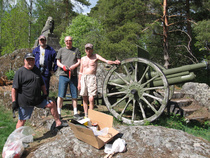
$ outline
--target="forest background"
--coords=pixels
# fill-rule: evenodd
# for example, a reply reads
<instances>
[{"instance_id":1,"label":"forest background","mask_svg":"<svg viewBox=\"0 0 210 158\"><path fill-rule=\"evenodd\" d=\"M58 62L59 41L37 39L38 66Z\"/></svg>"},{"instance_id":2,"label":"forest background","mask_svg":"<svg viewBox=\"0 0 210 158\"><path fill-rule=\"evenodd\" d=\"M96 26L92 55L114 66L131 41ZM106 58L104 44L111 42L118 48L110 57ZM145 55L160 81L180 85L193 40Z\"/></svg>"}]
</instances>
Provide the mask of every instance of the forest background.
<instances>
[{"instance_id":1,"label":"forest background","mask_svg":"<svg viewBox=\"0 0 210 158\"><path fill-rule=\"evenodd\" d=\"M114 60L117 59L122 60L131 57L137 57L138 54L137 47L141 47L149 52L151 60L165 66L165 68L171 68L188 64L196 63L210 59L210 19L210 11L209 13L210 3L208 0L121 0L98 0L96 4L87 15L80 14L82 9L91 5L88 0L0 0L0 55L9 54L17 49L26 48L32 48L36 39L38 38L46 21L49 16L53 17L55 24L54 34L60 39L61 46L64 46L64 38L67 34L73 37L73 46L78 47L83 55L85 55L84 46L87 43L92 43L94 46L94 51L106 58ZM206 83L210 86L209 75L209 70L205 69L201 69L194 72L197 74L196 81Z\"/></svg>"}]
</instances>

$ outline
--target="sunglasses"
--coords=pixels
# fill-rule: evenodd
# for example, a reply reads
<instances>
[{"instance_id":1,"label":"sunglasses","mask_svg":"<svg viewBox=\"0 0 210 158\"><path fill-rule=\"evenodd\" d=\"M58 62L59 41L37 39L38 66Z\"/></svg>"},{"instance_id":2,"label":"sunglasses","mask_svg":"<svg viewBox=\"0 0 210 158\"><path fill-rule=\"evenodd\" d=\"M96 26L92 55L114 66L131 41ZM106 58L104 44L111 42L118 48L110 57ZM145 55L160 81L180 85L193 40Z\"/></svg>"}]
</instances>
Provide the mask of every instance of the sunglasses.
<instances>
[{"instance_id":1,"label":"sunglasses","mask_svg":"<svg viewBox=\"0 0 210 158\"><path fill-rule=\"evenodd\" d=\"M72 42L72 40L67 40L64 42Z\"/></svg>"},{"instance_id":2,"label":"sunglasses","mask_svg":"<svg viewBox=\"0 0 210 158\"><path fill-rule=\"evenodd\" d=\"M40 39L40 41L45 41L45 39Z\"/></svg>"}]
</instances>

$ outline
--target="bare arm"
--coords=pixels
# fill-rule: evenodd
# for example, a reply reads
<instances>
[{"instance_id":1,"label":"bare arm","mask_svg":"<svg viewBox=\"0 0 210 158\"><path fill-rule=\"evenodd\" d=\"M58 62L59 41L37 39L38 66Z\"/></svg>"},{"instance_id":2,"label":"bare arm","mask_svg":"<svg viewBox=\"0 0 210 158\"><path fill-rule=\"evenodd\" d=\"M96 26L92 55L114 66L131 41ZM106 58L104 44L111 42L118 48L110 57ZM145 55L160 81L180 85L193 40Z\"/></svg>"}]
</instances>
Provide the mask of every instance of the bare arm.
<instances>
[{"instance_id":1,"label":"bare arm","mask_svg":"<svg viewBox=\"0 0 210 158\"><path fill-rule=\"evenodd\" d=\"M78 80L78 90L81 90L81 78L83 71L83 60L81 58L80 70Z\"/></svg>"},{"instance_id":2,"label":"bare arm","mask_svg":"<svg viewBox=\"0 0 210 158\"><path fill-rule=\"evenodd\" d=\"M120 61L118 60L113 61L109 60L107 60L99 55L97 53L96 55L98 60L102 61L108 64L120 64Z\"/></svg>"},{"instance_id":3,"label":"bare arm","mask_svg":"<svg viewBox=\"0 0 210 158\"><path fill-rule=\"evenodd\" d=\"M64 65L61 63L60 59L57 59L57 65L62 68L63 68Z\"/></svg>"},{"instance_id":4,"label":"bare arm","mask_svg":"<svg viewBox=\"0 0 210 158\"><path fill-rule=\"evenodd\" d=\"M12 89L11 93L12 97L12 102L15 101L16 101L17 93L17 89L13 88Z\"/></svg>"},{"instance_id":5,"label":"bare arm","mask_svg":"<svg viewBox=\"0 0 210 158\"><path fill-rule=\"evenodd\" d=\"M77 61L74 65L70 66L70 68L68 69L73 70L79 66L81 62L81 59L77 59Z\"/></svg>"}]
</instances>

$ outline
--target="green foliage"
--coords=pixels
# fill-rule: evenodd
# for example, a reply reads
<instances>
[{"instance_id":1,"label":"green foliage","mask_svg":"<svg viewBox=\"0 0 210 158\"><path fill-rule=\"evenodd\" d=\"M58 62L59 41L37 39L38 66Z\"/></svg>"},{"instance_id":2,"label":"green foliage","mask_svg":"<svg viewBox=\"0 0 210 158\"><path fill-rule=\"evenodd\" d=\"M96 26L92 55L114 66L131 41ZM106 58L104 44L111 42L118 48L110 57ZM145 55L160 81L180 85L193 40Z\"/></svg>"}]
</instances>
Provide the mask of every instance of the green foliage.
<instances>
[{"instance_id":1,"label":"green foliage","mask_svg":"<svg viewBox=\"0 0 210 158\"><path fill-rule=\"evenodd\" d=\"M78 7L81 5L85 6L89 6L91 4L86 0L75 0L73 4L70 0L64 0L66 1L60 0L55 1L53 0L37 0L36 7L36 11L35 9L34 14L36 18L36 22L34 25L36 31L35 33L37 38L39 36L44 25L48 17L51 16L53 19L55 23L55 25L54 34L58 36L60 38L61 35L66 29L71 22L71 21L79 14L75 12L75 8L73 7Z\"/></svg>"},{"instance_id":2,"label":"green foliage","mask_svg":"<svg viewBox=\"0 0 210 158\"><path fill-rule=\"evenodd\" d=\"M79 48L79 49L83 56L84 54L85 56L85 49L84 47L86 43L92 43L94 46L94 51L98 53L99 50L98 45L99 42L102 41L103 37L103 28L101 24L95 19L91 17L90 17L80 14L74 19L73 19L71 24L66 28L66 32L62 33L60 40L60 42L61 46L65 46L64 39L67 36L71 36L73 39L73 46Z\"/></svg>"},{"instance_id":3,"label":"green foliage","mask_svg":"<svg viewBox=\"0 0 210 158\"><path fill-rule=\"evenodd\" d=\"M146 0L98 0L97 5L93 8L88 16L80 15L77 17L78 13L74 9L80 10L80 5L87 6L91 5L88 0L75 0L73 4L70 0L39 0L33 1L33 10L30 14L30 7L26 1L18 0L18 4L11 6L8 1L1 1L0 14L0 47L1 55L8 53L12 53L15 49L31 47L29 40L29 34L31 37L31 41L35 40L39 36L44 25L48 17L52 16L55 22L54 34L61 38L61 43L64 47L63 39L67 34L74 38L73 46L78 47L84 56L84 45L89 42L94 44L94 51L99 54L108 59L117 59L122 60L126 58L137 56L137 45L147 50L150 54L150 59L162 65L164 64L163 41L163 26L164 22L162 0L144 1ZM208 10L210 4L205 0L194 0L188 1L183 0L177 1L168 1L168 16L168 28L166 29L167 35L168 52L170 59L170 68L188 64L192 64L196 58L200 61L204 59L209 59L209 19L210 15ZM29 24L31 21L31 28L29 33ZM193 25L197 23L199 25Z\"/></svg>"},{"instance_id":4,"label":"green foliage","mask_svg":"<svg viewBox=\"0 0 210 158\"><path fill-rule=\"evenodd\" d=\"M1 19L0 27L1 29L1 43L2 50L1 55L12 53L14 50L22 48L28 48L28 25L29 27L28 21L29 17L28 12L23 3L18 3L16 7L12 8L9 9L11 10L6 11L3 13L4 15Z\"/></svg>"},{"instance_id":5,"label":"green foliage","mask_svg":"<svg viewBox=\"0 0 210 158\"><path fill-rule=\"evenodd\" d=\"M152 125L153 124L148 121L145 121L144 126Z\"/></svg>"},{"instance_id":6,"label":"green foliage","mask_svg":"<svg viewBox=\"0 0 210 158\"><path fill-rule=\"evenodd\" d=\"M106 34L106 38L104 42L108 43L100 46L103 48L103 54L108 54L105 56L110 56L109 58L115 59L117 58L121 60L124 59L131 57L136 57L137 55L137 45L142 45L138 39L139 28L142 26L137 23L131 22L129 22L121 26L118 27L117 26L115 31L112 31Z\"/></svg>"},{"instance_id":7,"label":"green foliage","mask_svg":"<svg viewBox=\"0 0 210 158\"><path fill-rule=\"evenodd\" d=\"M210 43L210 20L204 20L197 23L199 24L195 25L194 24L194 29L196 36L194 37L198 40L197 41L195 44L195 46L199 48L200 50L200 51L209 49L208 46L209 48L208 44Z\"/></svg>"},{"instance_id":8,"label":"green foliage","mask_svg":"<svg viewBox=\"0 0 210 158\"><path fill-rule=\"evenodd\" d=\"M13 80L15 74L14 70L10 70L6 72L5 75L6 75L8 80Z\"/></svg>"},{"instance_id":9,"label":"green foliage","mask_svg":"<svg viewBox=\"0 0 210 158\"><path fill-rule=\"evenodd\" d=\"M148 2L136 0L130 0L126 1L118 0L114 1L108 0L99 0L97 7L91 11L90 16L97 18L103 24L105 32L103 41L100 45L101 50L103 55L107 58L112 59L117 59L122 60L129 57L137 57L137 45L142 46L145 44L141 42L141 31L142 27L145 23L143 22L147 21L145 11L146 13L146 6Z\"/></svg>"},{"instance_id":10,"label":"green foliage","mask_svg":"<svg viewBox=\"0 0 210 158\"><path fill-rule=\"evenodd\" d=\"M16 125L16 121L14 119L13 121L12 115L12 111L10 111L7 109L5 109L1 104L0 109L1 113L0 118L0 139L1 137L0 142L0 155L2 155L2 153L1 153L3 149L3 147L8 137L15 129Z\"/></svg>"},{"instance_id":11,"label":"green foliage","mask_svg":"<svg viewBox=\"0 0 210 158\"><path fill-rule=\"evenodd\" d=\"M106 33L105 36L105 45L101 45L104 54L112 59L116 56L120 59L136 56L137 49L135 49L135 45L139 45L141 47L146 49L150 54L151 60L163 65L164 64L163 49L163 25L164 21L163 14L163 9L161 4L164 1L158 0L153 1L133 0L124 1L120 0L113 1L109 0L99 0L97 6L91 10L90 16L95 17L100 20L104 27ZM188 20L188 12L192 13L196 13L203 9L204 1L198 4L196 1L192 1L192 3L189 3L189 11L186 6L186 1L182 0L180 1L168 1L168 18L167 39L168 43L168 52L171 59L170 61L171 67L175 67L180 66L186 64L192 64L192 61L196 61L193 56L188 52L192 51L193 55L197 55L194 49L192 41L193 37L191 34L190 24ZM128 27L130 23L134 27ZM191 10L192 7L195 10Z\"/></svg>"}]
</instances>

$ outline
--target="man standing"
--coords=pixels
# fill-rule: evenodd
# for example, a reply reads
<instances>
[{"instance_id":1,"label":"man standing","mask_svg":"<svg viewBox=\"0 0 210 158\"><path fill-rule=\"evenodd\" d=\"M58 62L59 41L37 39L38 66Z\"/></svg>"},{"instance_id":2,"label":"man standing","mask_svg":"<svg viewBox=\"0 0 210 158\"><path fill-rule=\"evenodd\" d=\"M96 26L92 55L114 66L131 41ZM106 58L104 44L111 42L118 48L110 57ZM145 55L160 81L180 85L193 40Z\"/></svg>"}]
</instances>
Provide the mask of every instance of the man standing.
<instances>
[{"instance_id":1,"label":"man standing","mask_svg":"<svg viewBox=\"0 0 210 158\"><path fill-rule=\"evenodd\" d=\"M40 35L39 39L38 37L39 42L39 46L34 49L32 53L34 54L35 58L35 63L36 67L40 69L42 77L44 81L47 91L47 95L49 95L50 78L52 74L51 73L55 72L57 70L56 57L56 52L53 48L48 45L46 45L46 37L44 35Z\"/></svg>"},{"instance_id":2,"label":"man standing","mask_svg":"<svg viewBox=\"0 0 210 158\"><path fill-rule=\"evenodd\" d=\"M104 58L97 54L94 54L93 51L93 45L90 43L89 43L85 45L85 48L86 56L82 57L81 62L79 77L78 90L80 90L80 94L83 98L83 106L86 119L88 116L88 101L89 99L90 109L93 109L94 107L94 96L95 96L97 92L96 73L97 68L97 64L99 60L104 62L108 64L120 64L120 61L118 60L113 61L104 59Z\"/></svg>"},{"instance_id":3,"label":"man standing","mask_svg":"<svg viewBox=\"0 0 210 158\"><path fill-rule=\"evenodd\" d=\"M51 113L55 120L57 129L58 128L60 128L64 126L68 126L60 121L56 107L56 103L52 101L50 102L46 100L47 93L46 90L44 83L42 79L41 74L38 68L34 66L35 64L35 58L33 54L31 53L27 53L24 58L24 66L19 69L18 70L15 75L13 82L12 91L11 96L12 94L12 109L14 110L18 110L19 114L19 118L17 124L16 123L16 128L18 128L24 125L27 119L31 119L30 118L35 106L38 108L50 108Z\"/></svg>"},{"instance_id":4,"label":"man standing","mask_svg":"<svg viewBox=\"0 0 210 158\"><path fill-rule=\"evenodd\" d=\"M59 84L58 93L57 106L60 119L61 117L61 109L63 105L63 98L65 98L68 84L69 86L72 99L72 103L74 112L74 118L77 119L82 118L78 115L77 110L77 96L78 98L77 89L78 81L77 72L77 68L80 64L81 58L81 54L79 51L79 49L72 46L72 37L70 36L66 36L64 41L66 45L66 47L59 49L58 53L56 57L57 61L59 78Z\"/></svg>"}]
</instances>

